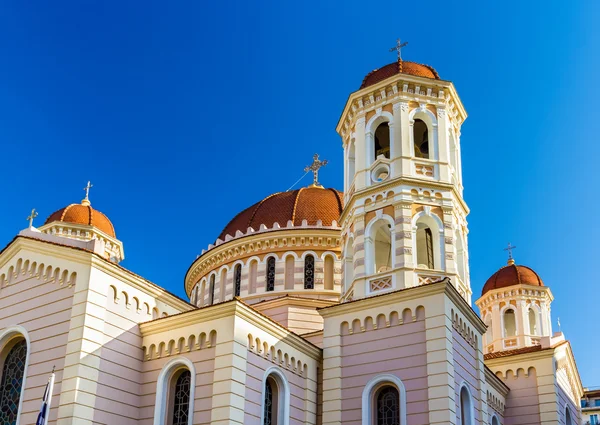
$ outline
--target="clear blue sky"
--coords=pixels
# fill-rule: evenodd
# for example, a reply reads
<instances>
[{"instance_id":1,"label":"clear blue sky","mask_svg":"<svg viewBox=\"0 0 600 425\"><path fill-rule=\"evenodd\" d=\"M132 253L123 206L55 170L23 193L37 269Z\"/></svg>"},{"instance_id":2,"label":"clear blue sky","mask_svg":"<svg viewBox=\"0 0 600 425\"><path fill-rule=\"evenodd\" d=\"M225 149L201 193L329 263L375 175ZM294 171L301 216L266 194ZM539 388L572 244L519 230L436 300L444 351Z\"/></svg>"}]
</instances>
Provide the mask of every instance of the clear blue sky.
<instances>
[{"instance_id":1,"label":"clear blue sky","mask_svg":"<svg viewBox=\"0 0 600 425\"><path fill-rule=\"evenodd\" d=\"M426 3L379 1L376 6L349 0L335 4L328 1L278 2L100 2L88 1L36 2L3 1L0 5L0 122L2 207L0 211L0 245L4 245L27 224L25 218L34 206L41 213L37 223L55 210L82 199L85 182L92 180L91 204L111 217L127 254L123 265L183 297L183 277L189 265L237 212L271 193L285 190L299 177L315 151L331 162L321 174L323 184L342 189L342 148L334 128L349 93L357 89L366 73L395 59L388 51L397 37L410 41L403 58L433 65L444 79L453 80L469 114L462 131L465 197L471 209L469 242L472 285L476 297L488 276L505 263L504 245L509 241L517 245L516 262L535 268L554 293L553 320L560 316L563 331L572 342L585 386L600 385L595 320L599 305L597 268L599 239L597 185L598 130L599 1L462 2L430 1Z\"/></svg>"}]
</instances>

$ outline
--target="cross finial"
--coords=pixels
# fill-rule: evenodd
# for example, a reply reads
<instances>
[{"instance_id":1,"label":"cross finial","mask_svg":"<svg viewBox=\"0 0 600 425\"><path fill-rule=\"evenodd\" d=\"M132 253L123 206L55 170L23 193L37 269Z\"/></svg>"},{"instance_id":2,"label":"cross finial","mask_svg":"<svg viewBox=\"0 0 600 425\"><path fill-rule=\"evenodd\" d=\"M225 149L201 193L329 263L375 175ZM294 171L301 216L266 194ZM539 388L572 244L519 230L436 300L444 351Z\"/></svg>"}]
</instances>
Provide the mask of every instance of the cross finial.
<instances>
[{"instance_id":1,"label":"cross finial","mask_svg":"<svg viewBox=\"0 0 600 425\"><path fill-rule=\"evenodd\" d=\"M91 205L91 203L89 200L89 191L92 186L93 188L93 186L89 180L86 186L83 190L84 190L86 194L84 199L81 202L81 204L87 206Z\"/></svg>"},{"instance_id":2,"label":"cross finial","mask_svg":"<svg viewBox=\"0 0 600 425\"><path fill-rule=\"evenodd\" d=\"M396 42L396 46L390 49L389 51L391 52L396 51L397 53L397 59L400 64L402 60L401 55L401 49L409 44L406 42L402 43L400 38L398 38Z\"/></svg>"},{"instance_id":3,"label":"cross finial","mask_svg":"<svg viewBox=\"0 0 600 425\"><path fill-rule=\"evenodd\" d=\"M512 252L512 250L516 249L518 247L511 245L511 243L509 241L507 248L504 248L505 251L508 251L508 264L514 264L514 258Z\"/></svg>"},{"instance_id":4,"label":"cross finial","mask_svg":"<svg viewBox=\"0 0 600 425\"><path fill-rule=\"evenodd\" d=\"M314 154L313 159L313 163L309 166L305 167L304 171L307 173L310 171L314 172L313 173L313 186L317 187L321 185L319 183L318 180L318 173L320 168L326 165L327 165L328 161L326 160L321 161L319 160L319 156L318 154Z\"/></svg>"},{"instance_id":5,"label":"cross finial","mask_svg":"<svg viewBox=\"0 0 600 425\"><path fill-rule=\"evenodd\" d=\"M29 220L29 228L32 228L33 226L33 221L38 215L34 207L31 212L29 216L28 215L27 220Z\"/></svg>"}]
</instances>

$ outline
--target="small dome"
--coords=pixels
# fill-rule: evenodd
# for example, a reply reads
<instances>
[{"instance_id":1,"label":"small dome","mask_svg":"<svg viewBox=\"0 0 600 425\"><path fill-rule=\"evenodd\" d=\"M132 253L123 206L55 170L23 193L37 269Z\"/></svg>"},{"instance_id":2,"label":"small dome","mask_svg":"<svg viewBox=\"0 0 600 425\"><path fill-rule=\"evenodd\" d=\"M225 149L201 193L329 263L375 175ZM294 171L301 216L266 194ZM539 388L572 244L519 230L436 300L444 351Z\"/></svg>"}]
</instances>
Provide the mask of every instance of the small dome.
<instances>
[{"instance_id":1,"label":"small dome","mask_svg":"<svg viewBox=\"0 0 600 425\"><path fill-rule=\"evenodd\" d=\"M115 230L113 225L106 215L94 209L90 205L76 204L72 204L55 212L49 216L45 223L46 224L54 222L61 222L85 225L93 226L110 236L116 238Z\"/></svg>"},{"instance_id":2,"label":"small dome","mask_svg":"<svg viewBox=\"0 0 600 425\"><path fill-rule=\"evenodd\" d=\"M366 75L360 87L360 89L373 85L398 74L406 74L433 79L440 79L440 78L437 72L433 67L426 65L408 61L397 61L375 70Z\"/></svg>"},{"instance_id":3,"label":"small dome","mask_svg":"<svg viewBox=\"0 0 600 425\"><path fill-rule=\"evenodd\" d=\"M515 264L509 261L508 265L501 268L488 279L483 288L482 292L482 296L491 290L509 287L515 285L523 284L537 286L544 286L543 282L537 273L529 267Z\"/></svg>"},{"instance_id":4,"label":"small dome","mask_svg":"<svg viewBox=\"0 0 600 425\"><path fill-rule=\"evenodd\" d=\"M287 226L287 221L292 221L295 226L300 226L305 219L309 225L316 225L319 219L324 226L330 226L334 220L339 221L343 206L343 193L333 189L327 189L313 186L297 190L285 192L281 192L271 195L241 212L230 221L218 237L223 240L227 234L234 236L237 230L243 233L247 232L248 227L258 230L263 223L267 228L271 228L276 221L282 227Z\"/></svg>"}]
</instances>

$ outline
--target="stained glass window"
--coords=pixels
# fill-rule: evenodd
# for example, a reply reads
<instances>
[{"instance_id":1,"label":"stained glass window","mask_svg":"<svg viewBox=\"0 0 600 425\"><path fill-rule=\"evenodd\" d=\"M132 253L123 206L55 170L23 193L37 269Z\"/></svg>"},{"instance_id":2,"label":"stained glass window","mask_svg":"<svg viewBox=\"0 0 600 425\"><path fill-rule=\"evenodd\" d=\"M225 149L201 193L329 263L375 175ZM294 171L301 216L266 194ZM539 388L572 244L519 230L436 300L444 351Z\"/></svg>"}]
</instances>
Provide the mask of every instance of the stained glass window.
<instances>
[{"instance_id":1,"label":"stained glass window","mask_svg":"<svg viewBox=\"0 0 600 425\"><path fill-rule=\"evenodd\" d=\"M304 272L304 289L314 289L314 275L315 261L313 255L308 255L305 257Z\"/></svg>"},{"instance_id":2,"label":"stained glass window","mask_svg":"<svg viewBox=\"0 0 600 425\"><path fill-rule=\"evenodd\" d=\"M390 386L386 386L378 391L376 399L377 404L376 421L376 425L400 425L399 391L394 387Z\"/></svg>"},{"instance_id":3,"label":"stained glass window","mask_svg":"<svg viewBox=\"0 0 600 425\"><path fill-rule=\"evenodd\" d=\"M14 345L9 352L6 357L2 371L2 376L0 382L0 425L16 425L26 359L27 355L27 344L25 340L22 340Z\"/></svg>"},{"instance_id":4,"label":"stained glass window","mask_svg":"<svg viewBox=\"0 0 600 425\"><path fill-rule=\"evenodd\" d=\"M180 374L176 381L174 389L173 421L173 425L187 425L189 416L190 390L191 378L191 374L188 369Z\"/></svg>"},{"instance_id":5,"label":"stained glass window","mask_svg":"<svg viewBox=\"0 0 600 425\"><path fill-rule=\"evenodd\" d=\"M267 261L266 280L266 291L274 291L275 281L275 258L273 257L269 257Z\"/></svg>"},{"instance_id":6,"label":"stained glass window","mask_svg":"<svg viewBox=\"0 0 600 425\"><path fill-rule=\"evenodd\" d=\"M235 267L234 278L235 290L234 295L236 296L240 296L241 290L241 265L239 264Z\"/></svg>"},{"instance_id":7,"label":"stained glass window","mask_svg":"<svg viewBox=\"0 0 600 425\"><path fill-rule=\"evenodd\" d=\"M273 425L273 390L271 380L267 379L265 384L264 399L264 420L263 425Z\"/></svg>"}]
</instances>

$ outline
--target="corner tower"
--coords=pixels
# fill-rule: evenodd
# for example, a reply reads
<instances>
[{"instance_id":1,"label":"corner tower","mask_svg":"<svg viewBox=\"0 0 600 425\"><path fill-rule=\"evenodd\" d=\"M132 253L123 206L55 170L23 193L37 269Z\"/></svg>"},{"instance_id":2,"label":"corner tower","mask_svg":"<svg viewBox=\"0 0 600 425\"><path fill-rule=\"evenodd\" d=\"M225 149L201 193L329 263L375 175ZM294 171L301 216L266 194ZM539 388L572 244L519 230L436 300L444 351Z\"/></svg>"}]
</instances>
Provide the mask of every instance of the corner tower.
<instances>
[{"instance_id":1,"label":"corner tower","mask_svg":"<svg viewBox=\"0 0 600 425\"><path fill-rule=\"evenodd\" d=\"M341 217L344 285L343 301L433 282L448 276L463 297L470 303L471 296L467 248L467 215L469 211L463 199L460 146L460 129L467 115L452 83L441 79L433 67L412 62L399 60L367 74L358 90L350 95L336 129L343 141L345 172L344 181L345 207Z\"/></svg>"}]
</instances>

